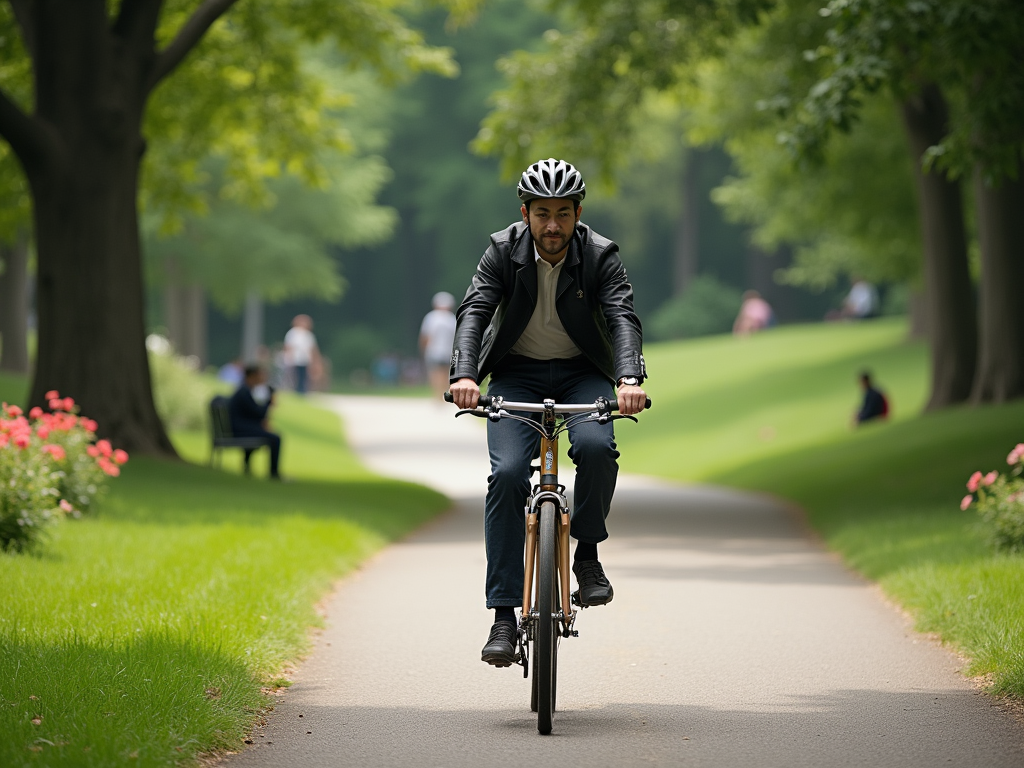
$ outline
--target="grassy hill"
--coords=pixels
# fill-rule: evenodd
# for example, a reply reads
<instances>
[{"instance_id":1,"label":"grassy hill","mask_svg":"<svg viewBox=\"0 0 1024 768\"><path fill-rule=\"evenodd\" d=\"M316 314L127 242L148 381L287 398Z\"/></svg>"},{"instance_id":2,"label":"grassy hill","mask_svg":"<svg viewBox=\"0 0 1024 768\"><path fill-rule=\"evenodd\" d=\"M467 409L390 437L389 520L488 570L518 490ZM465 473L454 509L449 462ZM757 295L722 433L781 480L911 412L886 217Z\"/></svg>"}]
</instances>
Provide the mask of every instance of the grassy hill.
<instances>
[{"instance_id":1,"label":"grassy hill","mask_svg":"<svg viewBox=\"0 0 1024 768\"><path fill-rule=\"evenodd\" d=\"M786 455L791 450L849 436L851 417L859 401L858 373L865 368L872 370L889 397L895 422L913 418L921 411L926 395L926 349L920 342L907 342L904 322L888 319L860 324L788 326L750 337L717 336L679 343L652 345L645 350L651 377L647 386L656 406L641 428L624 427L618 431L627 468L637 471L690 480L704 479L768 456Z\"/></svg>"}]
</instances>

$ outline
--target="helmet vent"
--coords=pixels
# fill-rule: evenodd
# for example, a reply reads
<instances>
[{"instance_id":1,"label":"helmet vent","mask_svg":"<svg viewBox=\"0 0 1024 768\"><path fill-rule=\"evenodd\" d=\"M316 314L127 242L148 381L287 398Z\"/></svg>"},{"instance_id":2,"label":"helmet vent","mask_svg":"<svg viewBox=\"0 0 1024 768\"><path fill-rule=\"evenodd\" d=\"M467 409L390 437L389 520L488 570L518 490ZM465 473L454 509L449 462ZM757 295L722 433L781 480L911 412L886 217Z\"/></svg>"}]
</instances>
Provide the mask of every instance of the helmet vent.
<instances>
[{"instance_id":1,"label":"helmet vent","mask_svg":"<svg viewBox=\"0 0 1024 768\"><path fill-rule=\"evenodd\" d=\"M565 198L580 202L586 195L585 183L576 168L564 161L551 158L538 161L525 170L518 185L518 197L524 201L541 198Z\"/></svg>"}]
</instances>

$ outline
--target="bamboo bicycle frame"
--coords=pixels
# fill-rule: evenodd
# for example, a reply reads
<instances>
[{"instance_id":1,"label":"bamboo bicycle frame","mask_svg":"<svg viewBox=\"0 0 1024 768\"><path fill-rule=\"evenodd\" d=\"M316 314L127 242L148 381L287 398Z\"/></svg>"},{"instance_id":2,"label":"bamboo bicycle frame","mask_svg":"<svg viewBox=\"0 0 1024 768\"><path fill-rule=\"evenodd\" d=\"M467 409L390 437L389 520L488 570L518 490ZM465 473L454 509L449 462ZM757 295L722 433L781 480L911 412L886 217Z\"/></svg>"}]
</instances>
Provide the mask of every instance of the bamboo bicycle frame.
<instances>
[{"instance_id":1,"label":"bamboo bicycle frame","mask_svg":"<svg viewBox=\"0 0 1024 768\"><path fill-rule=\"evenodd\" d=\"M535 578L538 565L537 545L539 522L539 504L535 501L526 514L526 541L522 616L529 616L533 605L539 604L535 588L539 590L539 579ZM567 509L562 508L559 517L557 544L557 565L561 594L562 620L565 627L570 626L574 613L570 599L569 552L570 516ZM542 436L540 453L541 463L540 491L558 493L558 438ZM544 413L544 425L551 434L554 430L555 418L553 413Z\"/></svg>"}]
</instances>

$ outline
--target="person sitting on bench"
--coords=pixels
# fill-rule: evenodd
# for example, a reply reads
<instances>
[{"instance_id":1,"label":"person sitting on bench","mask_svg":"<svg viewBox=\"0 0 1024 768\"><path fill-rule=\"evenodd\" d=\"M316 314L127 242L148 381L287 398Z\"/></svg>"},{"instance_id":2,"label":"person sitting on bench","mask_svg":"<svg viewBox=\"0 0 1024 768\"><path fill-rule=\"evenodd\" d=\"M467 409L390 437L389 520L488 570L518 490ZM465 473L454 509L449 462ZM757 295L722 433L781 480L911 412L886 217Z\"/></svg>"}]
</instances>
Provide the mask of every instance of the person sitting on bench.
<instances>
[{"instance_id":1,"label":"person sitting on bench","mask_svg":"<svg viewBox=\"0 0 1024 768\"><path fill-rule=\"evenodd\" d=\"M268 419L267 415L274 398L273 388L268 386L266 370L257 365L250 365L245 368L244 381L228 402L229 418L233 435L237 437L259 437L266 438L270 451L270 478L279 480L279 460L281 445L281 436L267 429ZM245 471L249 473L249 462L254 449L246 449L244 453Z\"/></svg>"}]
</instances>

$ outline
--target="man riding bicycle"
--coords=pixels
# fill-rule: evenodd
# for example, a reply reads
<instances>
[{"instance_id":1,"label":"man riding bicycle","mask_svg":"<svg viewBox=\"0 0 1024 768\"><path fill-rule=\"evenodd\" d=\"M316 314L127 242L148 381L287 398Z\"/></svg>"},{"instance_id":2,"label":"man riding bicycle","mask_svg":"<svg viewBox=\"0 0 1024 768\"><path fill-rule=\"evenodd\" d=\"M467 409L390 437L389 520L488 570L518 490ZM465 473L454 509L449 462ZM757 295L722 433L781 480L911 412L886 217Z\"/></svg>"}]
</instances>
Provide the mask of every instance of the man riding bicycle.
<instances>
[{"instance_id":1,"label":"man riding bicycle","mask_svg":"<svg viewBox=\"0 0 1024 768\"><path fill-rule=\"evenodd\" d=\"M624 416L641 412L647 397L640 385L646 377L641 324L633 309L633 293L615 244L579 222L586 187L579 172L569 163L552 158L534 163L523 174L518 186L522 220L493 235L459 310L450 368L450 392L460 409L477 407L480 381L490 374L488 394L519 402L539 402L547 397L561 403L590 403L601 397L616 401ZM515 660L517 629L514 607L522 603L525 534L523 512L530 487L530 465L539 446L537 433L514 419L487 423L491 471L485 505L486 605L496 613L481 660L496 666L510 666ZM570 456L577 468L571 535L577 540L573 567L579 586L579 601L585 607L611 602L614 592L598 559L597 544L608 537L605 523L615 486L618 456L612 424L589 421L569 428Z\"/></svg>"}]
</instances>

